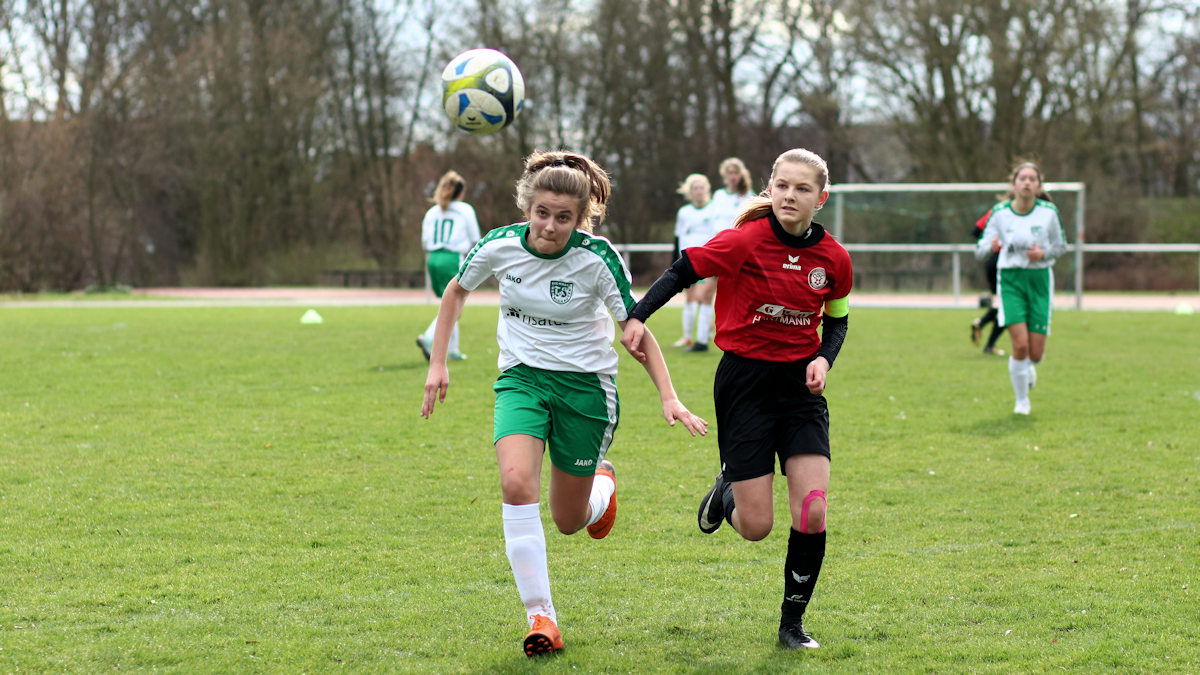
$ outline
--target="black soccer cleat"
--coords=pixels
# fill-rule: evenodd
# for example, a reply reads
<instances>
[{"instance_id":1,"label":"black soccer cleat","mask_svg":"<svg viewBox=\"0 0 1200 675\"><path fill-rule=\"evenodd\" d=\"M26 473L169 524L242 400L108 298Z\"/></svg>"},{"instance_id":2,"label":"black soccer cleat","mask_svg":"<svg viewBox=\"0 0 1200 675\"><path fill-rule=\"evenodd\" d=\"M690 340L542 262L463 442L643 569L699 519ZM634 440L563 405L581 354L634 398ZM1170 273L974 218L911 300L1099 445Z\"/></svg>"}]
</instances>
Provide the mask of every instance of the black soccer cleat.
<instances>
[{"instance_id":1,"label":"black soccer cleat","mask_svg":"<svg viewBox=\"0 0 1200 675\"><path fill-rule=\"evenodd\" d=\"M697 342L688 347L683 351L690 352L706 352L710 349L707 343Z\"/></svg>"},{"instance_id":2,"label":"black soccer cleat","mask_svg":"<svg viewBox=\"0 0 1200 675\"><path fill-rule=\"evenodd\" d=\"M778 637L780 646L787 649L796 650L804 648L809 649L817 649L821 645L805 630L800 622L781 624L778 633Z\"/></svg>"},{"instance_id":3,"label":"black soccer cleat","mask_svg":"<svg viewBox=\"0 0 1200 675\"><path fill-rule=\"evenodd\" d=\"M724 478L722 470L716 477L714 485L702 500L698 513L698 524L701 531L706 534L711 534L718 529L726 515L724 510L723 495L729 484Z\"/></svg>"},{"instance_id":4,"label":"black soccer cleat","mask_svg":"<svg viewBox=\"0 0 1200 675\"><path fill-rule=\"evenodd\" d=\"M423 353L424 357L428 362L431 358L431 347L426 342L424 335L419 335L416 339L416 343Z\"/></svg>"}]
</instances>

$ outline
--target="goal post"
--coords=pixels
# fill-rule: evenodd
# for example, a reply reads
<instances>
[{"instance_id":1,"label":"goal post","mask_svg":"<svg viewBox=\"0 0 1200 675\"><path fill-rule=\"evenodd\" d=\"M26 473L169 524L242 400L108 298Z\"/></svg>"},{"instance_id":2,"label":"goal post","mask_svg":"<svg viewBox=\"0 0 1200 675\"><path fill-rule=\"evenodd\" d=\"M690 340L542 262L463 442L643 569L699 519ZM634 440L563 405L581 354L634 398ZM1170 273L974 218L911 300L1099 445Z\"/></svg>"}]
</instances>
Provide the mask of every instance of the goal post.
<instances>
[{"instance_id":1,"label":"goal post","mask_svg":"<svg viewBox=\"0 0 1200 675\"><path fill-rule=\"evenodd\" d=\"M841 195L872 193L983 193L999 194L1006 192L1011 186L1007 183L844 183L830 186L831 198L835 197L832 229L834 236L852 251L856 245L845 240L845 211L846 201ZM1068 244L1074 253L1074 288L1076 309L1082 309L1084 236L1086 185L1082 182L1053 182L1043 185L1048 193L1074 193L1076 203L1074 211L1075 231L1074 240ZM958 297L958 275L955 273L955 296ZM909 247L919 247L923 244L910 244ZM926 243L927 246L938 247L938 244ZM957 272L957 252L954 259Z\"/></svg>"}]
</instances>

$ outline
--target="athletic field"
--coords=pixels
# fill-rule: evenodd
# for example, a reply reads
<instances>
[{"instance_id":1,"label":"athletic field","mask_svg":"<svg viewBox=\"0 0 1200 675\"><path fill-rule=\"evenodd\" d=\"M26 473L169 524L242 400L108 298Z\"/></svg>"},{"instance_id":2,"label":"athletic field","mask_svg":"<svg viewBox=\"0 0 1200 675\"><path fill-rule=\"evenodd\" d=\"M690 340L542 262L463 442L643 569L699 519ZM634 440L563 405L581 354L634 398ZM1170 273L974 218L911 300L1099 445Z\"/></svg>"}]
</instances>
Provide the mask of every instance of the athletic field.
<instances>
[{"instance_id":1,"label":"athletic field","mask_svg":"<svg viewBox=\"0 0 1200 675\"><path fill-rule=\"evenodd\" d=\"M35 306L0 301L0 671L419 672L1200 672L1200 316L1157 311L1057 311L1029 418L1014 418L1005 358L985 357L967 340L974 309L854 307L849 334L829 381L833 454L828 556L805 624L823 646L815 652L789 653L775 647L788 521L783 483L777 484L776 528L764 542L743 542L728 526L707 537L696 528L695 509L717 470L715 434L696 440L662 422L655 392L639 366L625 354L619 379L623 417L610 456L618 471L619 516L607 540L557 533L543 499L552 586L567 649L558 657L530 662L519 649L526 623L504 552L497 473L490 443L496 307L469 302L462 325L465 362L452 363L450 396L429 421L418 417L426 364L413 340L436 312L430 305L320 305L321 324L301 324L302 306L156 305L149 301ZM719 353L685 354L668 348L668 362L684 403L712 422L711 383ZM678 337L679 310L668 306L649 323L665 344Z\"/></svg>"}]
</instances>

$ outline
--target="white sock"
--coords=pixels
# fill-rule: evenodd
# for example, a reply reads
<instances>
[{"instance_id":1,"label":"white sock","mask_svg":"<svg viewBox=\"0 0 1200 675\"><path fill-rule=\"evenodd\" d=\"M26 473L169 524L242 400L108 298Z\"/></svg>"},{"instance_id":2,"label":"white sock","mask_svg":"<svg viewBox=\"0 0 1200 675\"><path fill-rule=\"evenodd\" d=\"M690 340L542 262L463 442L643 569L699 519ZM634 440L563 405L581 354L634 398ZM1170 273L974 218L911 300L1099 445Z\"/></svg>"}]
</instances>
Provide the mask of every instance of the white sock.
<instances>
[{"instance_id":1,"label":"white sock","mask_svg":"<svg viewBox=\"0 0 1200 675\"><path fill-rule=\"evenodd\" d=\"M589 501L591 511L587 525L592 525L602 517L606 510L611 497L615 490L615 481L608 475L596 474L594 478Z\"/></svg>"},{"instance_id":2,"label":"white sock","mask_svg":"<svg viewBox=\"0 0 1200 675\"><path fill-rule=\"evenodd\" d=\"M448 349L449 353L455 353L459 352L459 327L457 323L455 323L450 337Z\"/></svg>"},{"instance_id":3,"label":"white sock","mask_svg":"<svg viewBox=\"0 0 1200 675\"><path fill-rule=\"evenodd\" d=\"M1010 378L1015 396L1018 402L1022 402L1028 400L1029 390L1029 369L1031 362L1029 358L1018 360L1010 356L1009 363Z\"/></svg>"},{"instance_id":4,"label":"white sock","mask_svg":"<svg viewBox=\"0 0 1200 675\"><path fill-rule=\"evenodd\" d=\"M433 337L435 333L437 322L436 315L434 319L431 323L426 330L422 335L427 345L432 346L433 342Z\"/></svg>"},{"instance_id":5,"label":"white sock","mask_svg":"<svg viewBox=\"0 0 1200 675\"><path fill-rule=\"evenodd\" d=\"M504 503L502 507L506 551L517 587L526 611L527 618L535 614L547 616L557 623L556 615L551 598L547 561L545 535L540 517L539 504L515 505Z\"/></svg>"},{"instance_id":6,"label":"white sock","mask_svg":"<svg viewBox=\"0 0 1200 675\"><path fill-rule=\"evenodd\" d=\"M686 302L683 309L683 338L691 340L694 334L693 328L695 323L699 305L697 302Z\"/></svg>"},{"instance_id":7,"label":"white sock","mask_svg":"<svg viewBox=\"0 0 1200 675\"><path fill-rule=\"evenodd\" d=\"M697 330L697 343L707 344L710 338L714 313L714 308L712 304L701 304L699 307L699 312Z\"/></svg>"}]
</instances>

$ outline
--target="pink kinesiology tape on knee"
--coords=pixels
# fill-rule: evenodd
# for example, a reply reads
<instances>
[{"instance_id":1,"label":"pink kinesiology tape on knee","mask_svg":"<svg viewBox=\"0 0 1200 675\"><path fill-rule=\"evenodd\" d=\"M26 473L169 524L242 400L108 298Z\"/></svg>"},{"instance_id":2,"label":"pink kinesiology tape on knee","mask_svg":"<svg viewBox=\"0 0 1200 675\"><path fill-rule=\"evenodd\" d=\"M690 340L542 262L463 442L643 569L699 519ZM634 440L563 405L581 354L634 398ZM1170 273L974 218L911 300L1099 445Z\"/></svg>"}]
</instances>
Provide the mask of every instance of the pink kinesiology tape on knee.
<instances>
[{"instance_id":1,"label":"pink kinesiology tape on knee","mask_svg":"<svg viewBox=\"0 0 1200 675\"><path fill-rule=\"evenodd\" d=\"M814 534L824 531L825 527L825 518L822 519L820 528L813 532L809 532L808 516L809 512L810 504L813 500L819 499L827 505L826 492L821 490L812 490L804 499L802 503L801 516L800 520L803 533L809 534L810 533Z\"/></svg>"}]
</instances>

